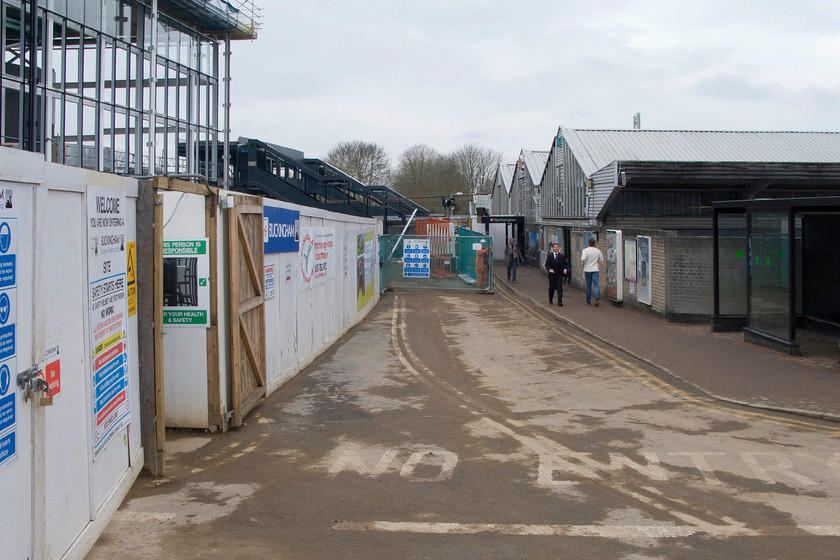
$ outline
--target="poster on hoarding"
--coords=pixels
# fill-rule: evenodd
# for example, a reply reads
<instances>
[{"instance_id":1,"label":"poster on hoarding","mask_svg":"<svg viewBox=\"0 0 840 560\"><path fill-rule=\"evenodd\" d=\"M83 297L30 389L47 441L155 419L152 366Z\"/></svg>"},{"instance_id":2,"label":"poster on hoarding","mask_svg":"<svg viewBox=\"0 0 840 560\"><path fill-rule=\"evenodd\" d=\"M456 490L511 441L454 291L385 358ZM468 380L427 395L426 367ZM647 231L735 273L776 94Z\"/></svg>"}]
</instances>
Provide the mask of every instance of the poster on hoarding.
<instances>
[{"instance_id":1,"label":"poster on hoarding","mask_svg":"<svg viewBox=\"0 0 840 560\"><path fill-rule=\"evenodd\" d=\"M93 424L93 455L95 460L109 442L130 419L129 380L127 338L127 301L126 278L127 267L126 218L126 199L123 191L104 187L90 186L87 193L88 276L89 288L88 294L91 348Z\"/></svg>"},{"instance_id":2,"label":"poster on hoarding","mask_svg":"<svg viewBox=\"0 0 840 560\"><path fill-rule=\"evenodd\" d=\"M335 228L312 228L301 233L301 239L299 255L300 273L299 291L305 290L314 286L324 284L327 280L334 277L334 269L336 265L334 261L334 248Z\"/></svg>"},{"instance_id":3,"label":"poster on hoarding","mask_svg":"<svg viewBox=\"0 0 840 560\"><path fill-rule=\"evenodd\" d=\"M357 302L357 310L361 310L372 298L374 294L374 288L373 265L375 257L374 252L374 231L358 234L356 248Z\"/></svg>"}]
</instances>

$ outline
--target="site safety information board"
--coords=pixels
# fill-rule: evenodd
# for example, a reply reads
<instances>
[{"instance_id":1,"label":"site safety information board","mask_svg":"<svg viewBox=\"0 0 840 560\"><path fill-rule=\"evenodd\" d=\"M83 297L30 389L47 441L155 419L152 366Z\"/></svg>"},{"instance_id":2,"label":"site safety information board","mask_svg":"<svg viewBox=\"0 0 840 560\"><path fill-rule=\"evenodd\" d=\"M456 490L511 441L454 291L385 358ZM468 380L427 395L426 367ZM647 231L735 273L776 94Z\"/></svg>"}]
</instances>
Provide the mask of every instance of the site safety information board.
<instances>
[{"instance_id":1,"label":"site safety information board","mask_svg":"<svg viewBox=\"0 0 840 560\"><path fill-rule=\"evenodd\" d=\"M0 471L16 458L16 392L15 379L17 371L16 363L17 273L18 223L14 207L13 189L0 189Z\"/></svg>"},{"instance_id":2,"label":"site safety information board","mask_svg":"<svg viewBox=\"0 0 840 560\"><path fill-rule=\"evenodd\" d=\"M209 285L210 269L208 248L209 238L198 239L171 239L163 241L163 288L164 292L163 323L169 326L210 327L210 292Z\"/></svg>"},{"instance_id":3,"label":"site safety information board","mask_svg":"<svg viewBox=\"0 0 840 560\"><path fill-rule=\"evenodd\" d=\"M90 333L92 359L93 449L95 459L107 444L130 419L127 331L127 301L126 278L127 265L126 220L126 197L122 190L89 185L87 195L88 239L88 261Z\"/></svg>"},{"instance_id":4,"label":"site safety information board","mask_svg":"<svg viewBox=\"0 0 840 560\"><path fill-rule=\"evenodd\" d=\"M403 277L430 278L430 260L429 239L404 240L404 251L403 262L404 268L403 273Z\"/></svg>"}]
</instances>

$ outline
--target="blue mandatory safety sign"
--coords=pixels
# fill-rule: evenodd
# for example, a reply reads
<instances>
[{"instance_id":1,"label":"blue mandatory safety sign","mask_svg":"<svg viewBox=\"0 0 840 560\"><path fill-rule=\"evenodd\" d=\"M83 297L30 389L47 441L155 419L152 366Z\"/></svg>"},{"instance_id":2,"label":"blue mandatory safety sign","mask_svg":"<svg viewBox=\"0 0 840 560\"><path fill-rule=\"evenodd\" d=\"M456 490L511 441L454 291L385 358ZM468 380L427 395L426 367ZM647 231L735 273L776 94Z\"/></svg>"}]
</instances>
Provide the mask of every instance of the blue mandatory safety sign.
<instances>
[{"instance_id":1,"label":"blue mandatory safety sign","mask_svg":"<svg viewBox=\"0 0 840 560\"><path fill-rule=\"evenodd\" d=\"M406 240L404 244L404 250L403 263L404 267L403 274L404 277L424 278L430 278L430 260L429 239L423 239L421 240Z\"/></svg>"}]
</instances>

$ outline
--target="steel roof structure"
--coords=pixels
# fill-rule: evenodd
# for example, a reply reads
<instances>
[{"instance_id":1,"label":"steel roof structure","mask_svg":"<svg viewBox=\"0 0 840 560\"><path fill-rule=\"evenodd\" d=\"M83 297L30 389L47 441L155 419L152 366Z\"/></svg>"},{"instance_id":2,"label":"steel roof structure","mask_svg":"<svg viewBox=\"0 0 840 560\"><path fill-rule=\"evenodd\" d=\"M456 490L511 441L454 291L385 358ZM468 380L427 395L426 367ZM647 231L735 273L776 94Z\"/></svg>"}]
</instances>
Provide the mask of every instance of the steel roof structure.
<instances>
[{"instance_id":1,"label":"steel roof structure","mask_svg":"<svg viewBox=\"0 0 840 560\"><path fill-rule=\"evenodd\" d=\"M252 0L238 0L235 7L231 2L224 0L158 0L158 8L194 25L201 31L208 35L217 37L230 33L230 39L256 39L259 25L257 18L257 10Z\"/></svg>"},{"instance_id":2,"label":"steel roof structure","mask_svg":"<svg viewBox=\"0 0 840 560\"><path fill-rule=\"evenodd\" d=\"M417 216L429 216L429 211L395 191L385 186L367 186L320 159L304 157L303 152L268 143L255 139L239 138L232 158L235 168L233 190L263 195L289 202L351 215L371 217L382 217L385 223L405 223L416 210Z\"/></svg>"}]
</instances>

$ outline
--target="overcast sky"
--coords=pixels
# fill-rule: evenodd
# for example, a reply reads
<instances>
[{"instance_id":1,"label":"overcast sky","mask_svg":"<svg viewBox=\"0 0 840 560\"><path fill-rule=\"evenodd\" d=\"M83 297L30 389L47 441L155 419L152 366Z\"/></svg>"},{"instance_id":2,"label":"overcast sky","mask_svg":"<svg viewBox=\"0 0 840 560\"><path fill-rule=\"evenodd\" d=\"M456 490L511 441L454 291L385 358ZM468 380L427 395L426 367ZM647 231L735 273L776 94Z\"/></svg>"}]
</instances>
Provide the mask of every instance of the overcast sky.
<instances>
[{"instance_id":1,"label":"overcast sky","mask_svg":"<svg viewBox=\"0 0 840 560\"><path fill-rule=\"evenodd\" d=\"M381 145L395 161L411 145L423 143L445 153L469 142L504 152L506 161L514 163L521 149L548 150L559 125L575 128L632 128L633 115L639 111L644 129L840 131L840 1L836 0L402 0L256 0L262 11L262 26L257 41L232 41L232 137L246 136L304 151L307 157L322 157L339 142L361 140Z\"/></svg>"}]
</instances>

